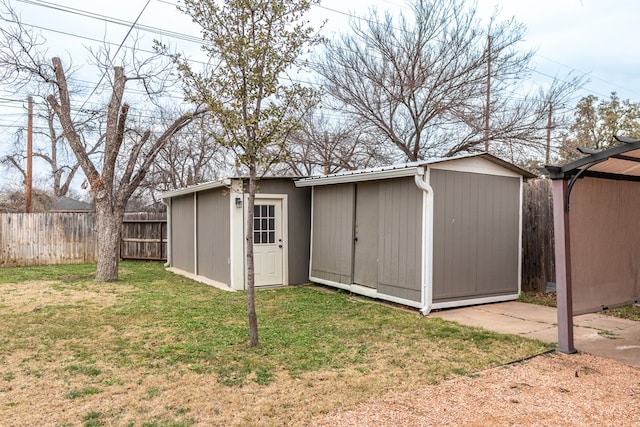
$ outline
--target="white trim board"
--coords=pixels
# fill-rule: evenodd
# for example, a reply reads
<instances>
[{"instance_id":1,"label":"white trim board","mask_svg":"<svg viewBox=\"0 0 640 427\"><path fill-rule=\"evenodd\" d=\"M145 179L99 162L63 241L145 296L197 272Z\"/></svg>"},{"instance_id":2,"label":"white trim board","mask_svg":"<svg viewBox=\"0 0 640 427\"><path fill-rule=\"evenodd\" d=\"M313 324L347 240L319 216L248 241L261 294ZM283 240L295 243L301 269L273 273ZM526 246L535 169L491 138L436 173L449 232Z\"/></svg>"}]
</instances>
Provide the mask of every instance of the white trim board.
<instances>
[{"instance_id":1,"label":"white trim board","mask_svg":"<svg viewBox=\"0 0 640 427\"><path fill-rule=\"evenodd\" d=\"M436 163L427 165L429 169L435 169L456 171L489 175L522 178L522 175L510 170L482 157L477 156L450 160L445 162Z\"/></svg>"},{"instance_id":2,"label":"white trim board","mask_svg":"<svg viewBox=\"0 0 640 427\"><path fill-rule=\"evenodd\" d=\"M346 284L335 282L328 280L314 277L310 277L310 281L316 283L325 285L341 289L346 290L355 294L361 295L375 299L379 299L419 309L422 308L421 302L400 298L381 293L379 293L376 289L370 288L355 284Z\"/></svg>"},{"instance_id":3,"label":"white trim board","mask_svg":"<svg viewBox=\"0 0 640 427\"><path fill-rule=\"evenodd\" d=\"M160 198L163 199L185 195L205 190L218 188L221 187L227 187L231 185L231 179L226 179L224 180L216 181L195 185L181 189L174 190L165 192L160 194Z\"/></svg>"},{"instance_id":4,"label":"white trim board","mask_svg":"<svg viewBox=\"0 0 640 427\"><path fill-rule=\"evenodd\" d=\"M225 291L235 292L235 289L232 289L229 285L210 279L206 277L191 273L180 269L175 267L170 267L165 269L173 273L190 279Z\"/></svg>"}]
</instances>

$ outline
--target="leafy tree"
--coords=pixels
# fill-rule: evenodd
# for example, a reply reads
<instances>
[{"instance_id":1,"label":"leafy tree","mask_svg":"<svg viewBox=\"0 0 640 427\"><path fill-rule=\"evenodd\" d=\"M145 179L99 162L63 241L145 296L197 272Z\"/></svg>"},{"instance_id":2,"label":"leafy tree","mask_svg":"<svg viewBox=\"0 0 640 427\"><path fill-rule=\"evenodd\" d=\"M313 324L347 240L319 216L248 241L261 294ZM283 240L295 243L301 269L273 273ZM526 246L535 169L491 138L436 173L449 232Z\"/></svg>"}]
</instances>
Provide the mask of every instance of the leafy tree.
<instances>
[{"instance_id":1,"label":"leafy tree","mask_svg":"<svg viewBox=\"0 0 640 427\"><path fill-rule=\"evenodd\" d=\"M568 131L562 135L561 158L565 161L570 161L582 157L576 148L585 148L598 151L619 144L614 138L615 134L632 138L640 138L640 103L620 99L616 92L612 92L608 100L599 101L598 97L591 95L581 98L576 105L573 122Z\"/></svg>"},{"instance_id":2,"label":"leafy tree","mask_svg":"<svg viewBox=\"0 0 640 427\"><path fill-rule=\"evenodd\" d=\"M202 47L215 66L198 72L178 54L174 56L183 78L187 98L197 103L205 103L222 130L214 136L221 145L233 151L237 164L247 168L249 176L246 261L247 265L247 301L250 347L258 344L257 316L255 311L254 290L253 215L257 179L274 163L281 160L286 151L286 139L298 125L298 119L314 98L314 91L292 82L285 82L286 72L292 68L307 49L322 41L302 17L317 0L185 0L182 10L201 26L204 43Z\"/></svg>"},{"instance_id":3,"label":"leafy tree","mask_svg":"<svg viewBox=\"0 0 640 427\"><path fill-rule=\"evenodd\" d=\"M547 121L548 104L536 94L518 95L523 92L519 85L528 75L533 52L520 50L518 46L524 37L525 27L513 20L499 21L494 15L486 25L478 18L474 4L460 0L413 0L412 16L401 14L397 17L388 12L381 16L375 9L365 18L352 20L352 31L329 44L318 66L326 91L343 104L346 113L368 123L410 162L434 156L450 156L460 153L484 150L488 142L492 152L512 156L515 150L528 150L528 145L521 147L516 144L543 143ZM490 102L487 107L487 81L491 83ZM569 85L564 90L573 90L574 85Z\"/></svg>"}]
</instances>

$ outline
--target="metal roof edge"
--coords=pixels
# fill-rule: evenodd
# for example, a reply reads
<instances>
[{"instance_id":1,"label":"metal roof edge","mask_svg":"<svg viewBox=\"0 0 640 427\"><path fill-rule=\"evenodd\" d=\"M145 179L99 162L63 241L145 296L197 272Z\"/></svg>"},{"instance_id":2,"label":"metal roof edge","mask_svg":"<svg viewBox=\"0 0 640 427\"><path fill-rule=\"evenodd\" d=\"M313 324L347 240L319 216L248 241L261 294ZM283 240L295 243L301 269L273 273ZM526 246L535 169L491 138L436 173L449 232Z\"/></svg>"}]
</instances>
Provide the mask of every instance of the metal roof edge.
<instances>
[{"instance_id":1,"label":"metal roof edge","mask_svg":"<svg viewBox=\"0 0 640 427\"><path fill-rule=\"evenodd\" d=\"M535 174L514 164L500 158L487 152L483 152L476 155L482 157L496 164L514 172L521 175L526 179L531 179L539 177Z\"/></svg>"},{"instance_id":2,"label":"metal roof edge","mask_svg":"<svg viewBox=\"0 0 640 427\"><path fill-rule=\"evenodd\" d=\"M420 167L418 163L414 164L411 164L390 166L373 169L367 169L329 175L312 176L295 181L296 187L306 187L354 182L358 182L403 177L411 176L415 175Z\"/></svg>"},{"instance_id":3,"label":"metal roof edge","mask_svg":"<svg viewBox=\"0 0 640 427\"><path fill-rule=\"evenodd\" d=\"M621 145L597 152L561 166L545 165L544 167L549 173L550 179L565 179L576 174L578 170L584 167L620 154L635 150L640 149L640 141L636 141L634 142L627 142Z\"/></svg>"},{"instance_id":4,"label":"metal roof edge","mask_svg":"<svg viewBox=\"0 0 640 427\"><path fill-rule=\"evenodd\" d=\"M303 178L295 182L296 187L305 187L364 181L403 177L415 175L420 168L435 164L478 157L482 158L520 175L527 179L538 177L537 175L486 152L461 155L453 157L437 158L429 160L393 165L379 167L338 173L329 175L322 175Z\"/></svg>"},{"instance_id":5,"label":"metal roof edge","mask_svg":"<svg viewBox=\"0 0 640 427\"><path fill-rule=\"evenodd\" d=\"M160 195L160 199L166 199L179 196L193 193L199 191L218 188L225 186L231 186L231 178L221 180L208 182L170 191L165 192Z\"/></svg>"}]
</instances>

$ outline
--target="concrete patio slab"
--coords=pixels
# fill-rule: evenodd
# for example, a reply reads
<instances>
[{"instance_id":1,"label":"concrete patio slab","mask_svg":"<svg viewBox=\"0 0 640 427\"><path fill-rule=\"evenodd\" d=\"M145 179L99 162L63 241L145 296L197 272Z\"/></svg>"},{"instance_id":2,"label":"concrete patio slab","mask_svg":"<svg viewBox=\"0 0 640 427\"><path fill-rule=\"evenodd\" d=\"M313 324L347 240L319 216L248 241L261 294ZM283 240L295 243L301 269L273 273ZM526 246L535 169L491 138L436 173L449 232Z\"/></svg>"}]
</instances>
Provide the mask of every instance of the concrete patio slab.
<instances>
[{"instance_id":1,"label":"concrete patio slab","mask_svg":"<svg viewBox=\"0 0 640 427\"><path fill-rule=\"evenodd\" d=\"M557 325L557 313L555 308L512 301L508 302L465 307L432 312L429 316L457 322L464 325L479 327L499 333L515 334L549 343L557 343L558 338ZM574 316L574 343L577 350L602 357L611 358L632 366L640 367L640 322L616 318L595 313Z\"/></svg>"}]
</instances>

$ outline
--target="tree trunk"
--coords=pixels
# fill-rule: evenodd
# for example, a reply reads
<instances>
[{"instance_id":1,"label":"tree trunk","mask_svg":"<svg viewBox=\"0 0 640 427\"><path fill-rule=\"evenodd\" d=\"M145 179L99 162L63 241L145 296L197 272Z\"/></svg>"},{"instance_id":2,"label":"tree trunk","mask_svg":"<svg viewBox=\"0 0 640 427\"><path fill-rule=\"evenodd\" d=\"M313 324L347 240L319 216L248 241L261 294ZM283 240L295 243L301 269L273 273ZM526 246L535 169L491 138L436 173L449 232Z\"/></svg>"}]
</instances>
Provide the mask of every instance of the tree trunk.
<instances>
[{"instance_id":1,"label":"tree trunk","mask_svg":"<svg viewBox=\"0 0 640 427\"><path fill-rule=\"evenodd\" d=\"M118 280L119 248L121 233L121 226L124 215L124 209L114 209L108 201L99 201L95 200L98 247L96 280L105 282Z\"/></svg>"},{"instance_id":2,"label":"tree trunk","mask_svg":"<svg viewBox=\"0 0 640 427\"><path fill-rule=\"evenodd\" d=\"M249 343L250 347L254 347L258 345L258 329L257 316L255 306L255 281L254 258L254 248L253 229L256 186L256 166L250 166L248 207L247 224L246 230L247 230L246 238L247 244L246 252L247 270L247 308L249 327Z\"/></svg>"}]
</instances>

